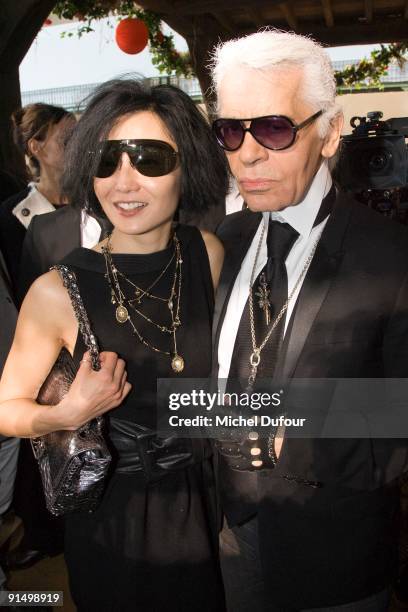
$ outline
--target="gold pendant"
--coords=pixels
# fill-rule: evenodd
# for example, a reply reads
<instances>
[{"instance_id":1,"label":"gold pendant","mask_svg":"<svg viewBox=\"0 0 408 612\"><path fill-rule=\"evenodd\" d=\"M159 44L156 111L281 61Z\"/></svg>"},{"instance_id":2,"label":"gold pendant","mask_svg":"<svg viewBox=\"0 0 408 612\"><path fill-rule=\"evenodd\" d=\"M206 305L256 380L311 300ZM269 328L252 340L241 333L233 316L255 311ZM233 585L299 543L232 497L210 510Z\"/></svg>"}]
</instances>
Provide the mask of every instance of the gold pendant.
<instances>
[{"instance_id":1,"label":"gold pendant","mask_svg":"<svg viewBox=\"0 0 408 612\"><path fill-rule=\"evenodd\" d=\"M129 318L128 311L126 307L122 305L119 305L116 309L116 320L120 323L125 323L128 319Z\"/></svg>"},{"instance_id":2,"label":"gold pendant","mask_svg":"<svg viewBox=\"0 0 408 612\"><path fill-rule=\"evenodd\" d=\"M179 373L183 371L184 369L184 360L180 355L176 354L173 358L171 362L171 364L172 368L175 373Z\"/></svg>"}]
</instances>

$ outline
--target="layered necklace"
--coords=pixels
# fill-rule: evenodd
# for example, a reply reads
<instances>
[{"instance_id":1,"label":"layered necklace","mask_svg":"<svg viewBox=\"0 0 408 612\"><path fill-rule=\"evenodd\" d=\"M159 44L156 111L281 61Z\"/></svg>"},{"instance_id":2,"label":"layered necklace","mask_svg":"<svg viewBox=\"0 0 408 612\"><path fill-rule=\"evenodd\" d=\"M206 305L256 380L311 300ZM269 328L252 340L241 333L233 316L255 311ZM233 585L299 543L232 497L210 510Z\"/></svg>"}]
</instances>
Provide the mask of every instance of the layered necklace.
<instances>
[{"instance_id":1,"label":"layered necklace","mask_svg":"<svg viewBox=\"0 0 408 612\"><path fill-rule=\"evenodd\" d=\"M305 276L308 270L320 240L323 229L320 232L312 247L312 248L292 289L281 309L272 322L268 316L267 323L269 327L265 336L259 344L257 341L255 327L253 287L260 252L265 231L265 224L261 233L251 274L249 289L249 312L252 352L249 359L250 369L250 374L248 380L248 388L251 389L255 382L259 365L261 361L261 353L282 318L287 310L289 305ZM260 301L259 306L264 310L265 306L263 301Z\"/></svg>"},{"instance_id":2,"label":"layered necklace","mask_svg":"<svg viewBox=\"0 0 408 612\"><path fill-rule=\"evenodd\" d=\"M178 353L176 336L178 328L181 326L180 309L182 278L182 262L180 243L175 233L173 236L174 250L169 260L159 274L147 288L140 287L119 270L112 259L111 233L107 239L106 244L101 248L105 261L106 272L105 276L110 288L112 305L115 306L115 318L118 324L129 323L132 332L144 346L155 352L170 356L172 369L176 373L182 373L185 363L183 357ZM158 330L165 335L171 335L173 346L172 351L165 351L150 343L141 333L130 314L130 311ZM170 313L170 326L154 320L143 311L143 303L144 299L153 300L163 304L163 308ZM164 297L151 293L153 289L171 267L174 262L174 271L169 295ZM132 289L134 297L128 297L122 288L126 285Z\"/></svg>"}]
</instances>

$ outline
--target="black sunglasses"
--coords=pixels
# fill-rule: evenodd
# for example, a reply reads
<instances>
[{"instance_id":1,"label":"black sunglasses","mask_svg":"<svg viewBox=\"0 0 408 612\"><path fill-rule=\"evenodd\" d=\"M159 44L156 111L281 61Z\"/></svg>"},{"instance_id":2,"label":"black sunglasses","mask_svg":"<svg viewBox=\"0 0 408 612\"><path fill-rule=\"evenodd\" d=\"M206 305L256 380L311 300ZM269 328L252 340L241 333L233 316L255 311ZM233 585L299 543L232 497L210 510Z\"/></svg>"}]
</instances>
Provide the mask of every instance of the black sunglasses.
<instances>
[{"instance_id":1,"label":"black sunglasses","mask_svg":"<svg viewBox=\"0 0 408 612\"><path fill-rule=\"evenodd\" d=\"M267 148L273 150L283 150L289 148L294 142L298 131L311 123L319 117L324 111L320 110L299 124L295 124L290 118L282 115L272 115L247 119L233 119L221 118L214 121L212 127L219 145L227 151L234 151L240 148L244 140L246 132L250 132L253 137L258 143ZM250 121L249 127L245 127L244 122Z\"/></svg>"},{"instance_id":2,"label":"black sunglasses","mask_svg":"<svg viewBox=\"0 0 408 612\"><path fill-rule=\"evenodd\" d=\"M177 165L178 159L178 153L172 148L170 144L160 140L148 139L125 139L123 140L107 140L99 143L96 154L100 156L99 162L96 170L94 176L98 178L106 178L111 176L117 168L123 153L126 153L129 157L131 165L144 176L153 177L163 176L173 171Z\"/></svg>"}]
</instances>

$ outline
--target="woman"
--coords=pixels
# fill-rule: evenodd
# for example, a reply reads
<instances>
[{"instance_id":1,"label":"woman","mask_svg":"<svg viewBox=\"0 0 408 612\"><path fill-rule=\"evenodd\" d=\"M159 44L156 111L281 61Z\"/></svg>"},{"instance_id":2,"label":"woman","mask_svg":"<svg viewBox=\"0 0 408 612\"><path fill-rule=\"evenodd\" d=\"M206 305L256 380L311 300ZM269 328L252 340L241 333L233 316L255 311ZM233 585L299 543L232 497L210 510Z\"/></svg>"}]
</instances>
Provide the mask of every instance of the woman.
<instances>
[{"instance_id":1,"label":"woman","mask_svg":"<svg viewBox=\"0 0 408 612\"><path fill-rule=\"evenodd\" d=\"M16 290L22 246L26 231L33 216L53 211L59 206L64 203L61 196L61 178L63 167L64 141L75 123L75 116L63 108L41 103L28 105L14 112L11 117L13 125L13 139L18 149L27 161L27 170L31 180L27 188L5 201L0 208L0 240L13 285Z\"/></svg>"},{"instance_id":2,"label":"woman","mask_svg":"<svg viewBox=\"0 0 408 612\"><path fill-rule=\"evenodd\" d=\"M0 385L0 428L10 435L33 436L57 429L77 428L90 418L115 408L109 415L108 431L116 457L115 469L98 510L92 515L70 515L66 521L66 556L72 593L79 610L161 610L214 612L225 609L219 569L211 447L204 441L194 441L194 457L187 465L179 461L190 448L191 440L184 449L170 442L168 459L175 467L160 475L159 459L166 444L155 443L152 466L153 477L140 469L145 456L140 436L135 448L134 435L154 433L156 378L205 377L210 373L213 294L222 263L223 248L215 237L188 226L172 224L179 206L195 211L223 202L229 182L224 157L217 147L208 124L187 95L172 86L149 87L138 81L122 80L107 83L97 90L68 144L65 186L71 203L103 211L114 226L111 236L92 250L81 248L72 252L63 262L76 274L79 289L94 331L103 352L103 366L100 373L91 371L87 356L81 360L84 349L72 308L56 270L43 275L32 286L23 304L15 340ZM69 349L80 369L66 398L56 407L40 407L34 400L62 345ZM35 360L36 368L29 372L25 366ZM21 380L22 369L28 374Z\"/></svg>"}]
</instances>

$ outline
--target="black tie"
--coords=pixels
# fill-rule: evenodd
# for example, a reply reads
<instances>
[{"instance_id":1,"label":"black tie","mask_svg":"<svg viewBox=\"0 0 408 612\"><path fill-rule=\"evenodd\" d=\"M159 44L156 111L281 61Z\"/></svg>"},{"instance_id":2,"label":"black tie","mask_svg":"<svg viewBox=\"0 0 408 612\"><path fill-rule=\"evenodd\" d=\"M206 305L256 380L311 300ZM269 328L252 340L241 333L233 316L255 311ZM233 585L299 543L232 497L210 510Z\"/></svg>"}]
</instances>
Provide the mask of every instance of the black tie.
<instances>
[{"instance_id":1,"label":"black tie","mask_svg":"<svg viewBox=\"0 0 408 612\"><path fill-rule=\"evenodd\" d=\"M285 261L294 243L300 235L288 224L270 220L269 222L267 238L268 256L267 262L253 284L254 323L257 347L259 346L265 337L271 324L279 313L288 297L288 282ZM240 322L235 342L229 375L229 379L248 379L250 372L249 358L253 350L249 310L249 299L248 297ZM257 378L272 377L274 372L280 348L282 343L286 317L285 312L262 351L260 364L258 368ZM268 306L270 321L267 321L266 312Z\"/></svg>"},{"instance_id":2,"label":"black tie","mask_svg":"<svg viewBox=\"0 0 408 612\"><path fill-rule=\"evenodd\" d=\"M276 460L269 456L267 445L268 439L261 436L254 441L246 435L245 430L234 429L223 439L218 439L217 444L221 457L221 478L225 477L229 497L235 505L234 510L241 524L256 514L258 501L256 472L260 467L254 465L251 449L255 446L261 448L262 468L272 468ZM288 282L285 261L299 234L286 223L269 221L267 240L268 252L267 263L253 284L254 310L254 321L257 346L261 344L267 333L264 312L259 306L262 295L258 288L262 289L263 275L270 291L271 313L271 323L280 311L288 296ZM249 301L247 300L240 322L235 341L228 380L227 390L241 392L242 386L246 387L250 371L249 359L253 350L249 314ZM286 316L286 311L261 353L261 359L256 378L273 376L282 342ZM333 187L323 201L313 226L318 225L329 215L336 195ZM231 469L225 472L225 467ZM241 384L237 384L239 379Z\"/></svg>"},{"instance_id":3,"label":"black tie","mask_svg":"<svg viewBox=\"0 0 408 612\"><path fill-rule=\"evenodd\" d=\"M259 307L262 296L262 274L268 284L271 322L280 311L288 296L288 282L285 261L294 243L299 235L289 224L270 220L267 237L268 257L267 263L256 279L253 285L254 319L257 347L261 344L267 333L268 328L263 310ZM250 372L249 358L253 350L252 344L249 311L249 300L247 300L240 322L235 341L228 379L248 379ZM285 327L286 311L261 353L261 360L257 373L257 378L273 376L283 339L283 334ZM320 224L331 212L336 196L336 191L333 184L330 190L323 200L313 225L314 227Z\"/></svg>"}]
</instances>

